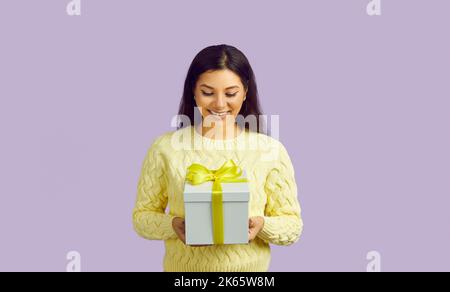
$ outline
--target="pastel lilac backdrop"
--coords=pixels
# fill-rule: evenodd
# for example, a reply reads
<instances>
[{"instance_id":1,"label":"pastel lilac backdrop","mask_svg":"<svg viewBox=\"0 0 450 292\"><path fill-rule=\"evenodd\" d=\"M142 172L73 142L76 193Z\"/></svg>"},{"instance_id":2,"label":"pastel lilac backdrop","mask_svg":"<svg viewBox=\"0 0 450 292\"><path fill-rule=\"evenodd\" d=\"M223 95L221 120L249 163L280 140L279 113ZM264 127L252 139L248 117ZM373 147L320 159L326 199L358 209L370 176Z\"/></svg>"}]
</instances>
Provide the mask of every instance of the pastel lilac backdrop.
<instances>
[{"instance_id":1,"label":"pastel lilac backdrop","mask_svg":"<svg viewBox=\"0 0 450 292\"><path fill-rule=\"evenodd\" d=\"M176 112L188 66L197 52L208 45L223 43L235 45L245 52L254 67L265 113L281 115L281 140L286 146L294 163L306 227L301 242L289 247L273 247L272 271L366 271L366 253L374 249L381 252L383 271L450 271L449 200L450 186L449 90L450 44L448 37L450 2L446 0L422 1L382 1L383 16L370 18L364 10L369 0L327 1L321 0L297 1L211 1L202 0L126 1L82 0L82 17L68 17L65 12L66 0L5 0L0 2L0 124L1 130L0 271L65 271L67 251L76 250L82 254L82 271L162 271L163 242L142 240L132 230L131 216L141 164L147 149L155 137L171 129L169 120Z\"/></svg>"}]
</instances>

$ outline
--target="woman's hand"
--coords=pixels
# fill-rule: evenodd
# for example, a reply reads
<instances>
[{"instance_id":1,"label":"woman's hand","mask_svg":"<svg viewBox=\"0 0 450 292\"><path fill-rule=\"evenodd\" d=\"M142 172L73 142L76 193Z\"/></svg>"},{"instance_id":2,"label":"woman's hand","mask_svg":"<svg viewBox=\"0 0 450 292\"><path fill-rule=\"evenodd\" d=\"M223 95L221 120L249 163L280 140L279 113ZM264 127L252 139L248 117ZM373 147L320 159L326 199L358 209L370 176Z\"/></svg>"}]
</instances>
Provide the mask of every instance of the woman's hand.
<instances>
[{"instance_id":1,"label":"woman's hand","mask_svg":"<svg viewBox=\"0 0 450 292\"><path fill-rule=\"evenodd\" d=\"M179 239L185 244L186 244L185 229L185 219L180 217L174 217L172 221L172 226ZM194 247L198 247L211 246L209 245L191 245L190 246Z\"/></svg>"},{"instance_id":2,"label":"woman's hand","mask_svg":"<svg viewBox=\"0 0 450 292\"><path fill-rule=\"evenodd\" d=\"M255 216L257 217L253 217L249 218L249 241L250 241L256 238L257 234L263 229L264 225L264 217L260 216Z\"/></svg>"},{"instance_id":3,"label":"woman's hand","mask_svg":"<svg viewBox=\"0 0 450 292\"><path fill-rule=\"evenodd\" d=\"M185 240L185 222L184 218L179 217L175 217L172 221L172 226L179 239L184 243L186 243Z\"/></svg>"}]
</instances>

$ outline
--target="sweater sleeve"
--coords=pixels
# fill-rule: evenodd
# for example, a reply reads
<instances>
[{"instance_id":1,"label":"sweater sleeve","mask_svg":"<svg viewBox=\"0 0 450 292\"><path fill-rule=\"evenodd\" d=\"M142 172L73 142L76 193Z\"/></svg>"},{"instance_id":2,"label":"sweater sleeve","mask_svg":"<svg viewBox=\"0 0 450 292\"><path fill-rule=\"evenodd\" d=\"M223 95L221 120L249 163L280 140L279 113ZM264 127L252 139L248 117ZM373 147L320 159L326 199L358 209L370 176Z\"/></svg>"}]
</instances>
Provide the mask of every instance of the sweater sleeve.
<instances>
[{"instance_id":1,"label":"sweater sleeve","mask_svg":"<svg viewBox=\"0 0 450 292\"><path fill-rule=\"evenodd\" d=\"M267 176L264 188L267 198L265 209L263 229L259 232L258 237L269 243L280 245L290 245L298 241L303 230L303 221L301 217L301 208L297 198L297 187L295 179L295 173L289 156L284 146L280 142L278 160Z\"/></svg>"},{"instance_id":2,"label":"sweater sleeve","mask_svg":"<svg viewBox=\"0 0 450 292\"><path fill-rule=\"evenodd\" d=\"M138 183L136 203L133 212L133 223L135 231L141 236L147 239L154 240L164 240L178 238L172 226L172 220L174 216L165 213L168 201L167 187L166 168L163 157L158 149L159 139L153 143L148 151L143 163Z\"/></svg>"}]
</instances>

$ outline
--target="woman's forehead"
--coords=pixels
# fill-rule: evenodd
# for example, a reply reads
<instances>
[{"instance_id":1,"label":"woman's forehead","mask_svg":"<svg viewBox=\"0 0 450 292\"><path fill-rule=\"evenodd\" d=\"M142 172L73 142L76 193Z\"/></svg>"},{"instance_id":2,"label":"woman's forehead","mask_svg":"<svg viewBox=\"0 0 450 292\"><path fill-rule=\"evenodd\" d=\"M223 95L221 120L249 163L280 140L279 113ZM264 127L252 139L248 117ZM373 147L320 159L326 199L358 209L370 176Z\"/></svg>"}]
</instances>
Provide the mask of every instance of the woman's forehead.
<instances>
[{"instance_id":1,"label":"woman's forehead","mask_svg":"<svg viewBox=\"0 0 450 292\"><path fill-rule=\"evenodd\" d=\"M230 70L224 69L225 70L208 71L201 74L198 80L197 85L213 89L231 89L236 87L240 87L242 86L240 78L237 74Z\"/></svg>"}]
</instances>

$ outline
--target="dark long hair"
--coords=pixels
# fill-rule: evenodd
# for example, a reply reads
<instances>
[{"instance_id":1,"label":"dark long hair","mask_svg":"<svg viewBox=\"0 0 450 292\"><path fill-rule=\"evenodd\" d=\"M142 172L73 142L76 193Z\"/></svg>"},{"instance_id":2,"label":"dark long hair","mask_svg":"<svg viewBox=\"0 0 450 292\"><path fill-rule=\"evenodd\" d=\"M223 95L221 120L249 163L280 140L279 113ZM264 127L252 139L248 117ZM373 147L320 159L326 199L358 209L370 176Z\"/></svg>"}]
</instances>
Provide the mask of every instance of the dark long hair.
<instances>
[{"instance_id":1,"label":"dark long hair","mask_svg":"<svg viewBox=\"0 0 450 292\"><path fill-rule=\"evenodd\" d=\"M254 74L249 62L245 55L239 50L232 46L223 44L208 47L202 50L196 55L189 68L185 82L183 95L180 104L178 114L186 116L190 119L191 125L194 125L194 115L196 110L200 114L196 107L196 103L194 97L194 89L200 75L205 72L225 69L231 70L239 76L244 87L247 91L246 98L239 113L244 118L250 115L255 115L257 122L257 132L264 133L264 121L260 121L260 117L262 112L258 98L258 94L256 82ZM180 120L178 123L178 129L186 127ZM253 130L255 129L249 129L249 125L245 122L245 129Z\"/></svg>"}]
</instances>

